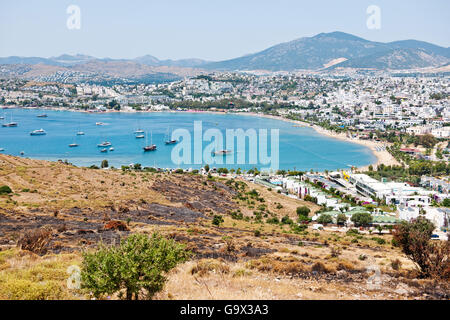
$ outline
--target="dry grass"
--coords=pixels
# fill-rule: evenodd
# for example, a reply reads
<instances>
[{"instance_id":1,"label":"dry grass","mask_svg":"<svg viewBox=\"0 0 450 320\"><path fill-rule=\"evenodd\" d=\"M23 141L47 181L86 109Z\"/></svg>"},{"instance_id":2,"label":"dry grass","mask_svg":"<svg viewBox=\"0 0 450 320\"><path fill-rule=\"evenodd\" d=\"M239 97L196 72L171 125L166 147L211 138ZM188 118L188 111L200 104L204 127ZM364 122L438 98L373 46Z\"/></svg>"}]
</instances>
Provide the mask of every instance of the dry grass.
<instances>
[{"instance_id":1,"label":"dry grass","mask_svg":"<svg viewBox=\"0 0 450 320\"><path fill-rule=\"evenodd\" d=\"M192 268L190 272L193 275L199 274L197 275L201 277L211 273L220 274L228 274L230 271L230 267L223 260L219 259L202 259L196 262L196 264Z\"/></svg>"},{"instance_id":2,"label":"dry grass","mask_svg":"<svg viewBox=\"0 0 450 320\"><path fill-rule=\"evenodd\" d=\"M25 233L18 241L18 246L23 250L27 250L36 254L42 255L47 252L52 232L51 230L41 229L29 232Z\"/></svg>"},{"instance_id":3,"label":"dry grass","mask_svg":"<svg viewBox=\"0 0 450 320\"><path fill-rule=\"evenodd\" d=\"M134 172L124 174L120 171L83 169L63 164L0 155L0 185L9 185L15 194L0 197L0 215L22 219L37 225L41 217L54 217L65 221L52 231L60 233L80 231L76 229L66 229L65 223L86 219L101 226L110 223L123 230L130 229L131 233L151 233L156 231L187 244L187 248L196 254L192 260L178 267L169 274L169 280L163 292L158 295L159 299L392 299L408 297L401 293L396 293L396 283L393 279L414 279L414 265L396 248L389 246L391 236L384 235L387 244L379 245L368 236L351 236L336 231L313 231L309 229L299 234L293 234L289 226L233 219L225 213L224 222L220 227L212 226L210 220L202 218L188 223L182 219L174 222L171 217L151 217L160 222L171 222L167 224L149 224L143 219L124 223L126 217L134 217L125 210L139 212L133 208L143 202L182 207L183 203L167 200L163 193L152 188L155 180L176 179L171 186L181 192L186 186L185 181L199 191L214 192L210 185L203 185L197 176L195 185L187 174L181 179L169 175ZM40 256L17 249L0 251L0 299L55 299L82 298L66 288L67 267L80 262L79 254L65 254ZM256 207L264 203L266 210L280 217L288 214L292 219L296 218L296 208L306 204L314 212L318 207L302 201L282 196L264 187L246 182L246 192L255 188L265 201L256 201ZM378 266L385 277L385 286L380 292L367 287L367 267L372 265ZM244 215L253 215L253 209L248 209L248 204L240 203L238 207ZM52 244L65 240L56 233ZM69 248L78 250L81 245L72 241ZM66 210L76 207L86 210L81 212ZM402 282L408 288L417 282ZM10 237L6 239L17 241L20 237ZM367 260L359 260L358 256L366 256ZM210 260L204 257L223 257ZM261 235L255 236L257 229ZM83 240L81 236L74 239Z\"/></svg>"},{"instance_id":4,"label":"dry grass","mask_svg":"<svg viewBox=\"0 0 450 320\"><path fill-rule=\"evenodd\" d=\"M120 202L124 202L128 200L144 199L145 201L169 205L170 203L160 194L151 189L154 180L151 173L143 173L124 174L119 170L95 170L76 167L59 163L13 157L5 155L0 155L0 185L9 185L16 194L12 196L11 200L17 202L16 204L8 203L6 197L0 197L0 205L4 208L12 208L26 210L31 207L66 209L76 207L89 207L93 209L108 206L120 206ZM118 204L110 199L120 199ZM25 193L21 190L30 190Z\"/></svg>"},{"instance_id":5,"label":"dry grass","mask_svg":"<svg viewBox=\"0 0 450 320\"><path fill-rule=\"evenodd\" d=\"M17 249L11 249L0 252L0 299L19 300L42 300L79 299L84 297L77 292L68 289L66 283L69 276L67 272L67 268L72 265L79 265L80 257L76 254L47 255L40 257L30 252Z\"/></svg>"}]
</instances>

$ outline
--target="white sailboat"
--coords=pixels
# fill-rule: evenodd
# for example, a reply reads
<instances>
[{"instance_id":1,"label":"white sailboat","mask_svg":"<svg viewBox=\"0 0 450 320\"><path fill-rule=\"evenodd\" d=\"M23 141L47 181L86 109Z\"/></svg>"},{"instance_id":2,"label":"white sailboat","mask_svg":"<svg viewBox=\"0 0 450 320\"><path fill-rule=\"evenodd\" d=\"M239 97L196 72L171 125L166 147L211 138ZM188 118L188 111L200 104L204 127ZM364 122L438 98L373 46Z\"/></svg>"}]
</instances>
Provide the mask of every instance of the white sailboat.
<instances>
[{"instance_id":1,"label":"white sailboat","mask_svg":"<svg viewBox=\"0 0 450 320\"><path fill-rule=\"evenodd\" d=\"M165 144L168 145L172 145L178 143L178 141L174 139L169 138L171 137L171 136L169 132L169 129L171 128L168 128L165 140Z\"/></svg>"},{"instance_id":2,"label":"white sailboat","mask_svg":"<svg viewBox=\"0 0 450 320\"><path fill-rule=\"evenodd\" d=\"M70 144L69 143L69 147L73 148L74 147L78 147L79 146L76 142L76 136L74 139L74 142Z\"/></svg>"},{"instance_id":3,"label":"white sailboat","mask_svg":"<svg viewBox=\"0 0 450 320\"><path fill-rule=\"evenodd\" d=\"M2 124L2 127L17 127L18 125L18 123L17 122L13 122L12 117L12 112L11 114L11 121L8 123Z\"/></svg>"}]
</instances>

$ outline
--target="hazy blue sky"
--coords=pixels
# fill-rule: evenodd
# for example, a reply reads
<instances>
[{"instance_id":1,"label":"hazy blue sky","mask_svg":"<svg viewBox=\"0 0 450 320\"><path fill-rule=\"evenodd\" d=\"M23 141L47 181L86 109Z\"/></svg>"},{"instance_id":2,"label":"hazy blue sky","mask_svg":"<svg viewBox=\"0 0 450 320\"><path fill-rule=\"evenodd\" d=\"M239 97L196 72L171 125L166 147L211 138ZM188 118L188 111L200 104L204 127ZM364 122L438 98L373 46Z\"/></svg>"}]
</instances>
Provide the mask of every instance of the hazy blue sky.
<instances>
[{"instance_id":1,"label":"hazy blue sky","mask_svg":"<svg viewBox=\"0 0 450 320\"><path fill-rule=\"evenodd\" d=\"M259 51L275 44L322 32L341 31L351 33L369 40L386 42L413 38L430 42L446 47L450 46L450 1L446 0L368 0L296 0L166 0L162 1L146 0L110 1L98 0L35 0L0 0L0 56L20 55L49 57L67 53L71 54L80 53L98 57L129 58L150 54L162 59L197 58L212 60L227 59ZM369 30L366 25L367 15L366 10L369 5L378 5L381 9L381 30ZM81 10L81 30L69 30L66 26L68 15L65 10L72 4L78 5Z\"/></svg>"}]
</instances>

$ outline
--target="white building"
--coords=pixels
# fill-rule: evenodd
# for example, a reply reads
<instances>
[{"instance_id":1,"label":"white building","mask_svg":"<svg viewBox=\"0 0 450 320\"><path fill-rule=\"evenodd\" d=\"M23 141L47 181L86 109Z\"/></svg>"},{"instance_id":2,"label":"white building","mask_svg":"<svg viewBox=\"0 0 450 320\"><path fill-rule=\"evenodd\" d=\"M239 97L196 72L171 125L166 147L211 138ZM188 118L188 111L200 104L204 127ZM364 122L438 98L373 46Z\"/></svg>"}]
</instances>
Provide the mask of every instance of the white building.
<instances>
[{"instance_id":1,"label":"white building","mask_svg":"<svg viewBox=\"0 0 450 320\"><path fill-rule=\"evenodd\" d=\"M450 137L450 127L442 127L440 128L432 129L431 134L437 138L446 138Z\"/></svg>"},{"instance_id":2,"label":"white building","mask_svg":"<svg viewBox=\"0 0 450 320\"><path fill-rule=\"evenodd\" d=\"M423 209L426 213L424 216L434 224L437 229L447 228L448 226L450 215L450 209L442 208L429 207ZM420 208L416 207L417 208L409 207L399 207L399 218L403 220L410 221L416 218L420 215Z\"/></svg>"}]
</instances>

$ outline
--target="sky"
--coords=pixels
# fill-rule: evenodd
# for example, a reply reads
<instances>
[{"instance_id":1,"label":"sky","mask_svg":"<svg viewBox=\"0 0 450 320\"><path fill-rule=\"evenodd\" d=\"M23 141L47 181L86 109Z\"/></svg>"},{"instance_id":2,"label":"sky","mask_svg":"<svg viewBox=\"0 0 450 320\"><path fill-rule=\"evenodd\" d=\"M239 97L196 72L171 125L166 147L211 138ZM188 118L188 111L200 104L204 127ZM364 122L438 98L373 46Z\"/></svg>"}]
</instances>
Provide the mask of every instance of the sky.
<instances>
[{"instance_id":1,"label":"sky","mask_svg":"<svg viewBox=\"0 0 450 320\"><path fill-rule=\"evenodd\" d=\"M276 44L314 35L323 32L341 31L353 34L369 40L385 42L409 39L422 40L446 47L450 47L450 1L446 0L338 0L271 0L161 0L120 0L0 0L0 56L30 56L49 57L64 54L86 54L101 58L133 58L149 54L161 59L197 58L215 61L229 59L260 51ZM370 16L366 10L371 4L380 7L380 29L369 29L366 23ZM67 20L73 15L66 12L70 5L76 5L80 10L80 28L67 28Z\"/></svg>"}]
</instances>

